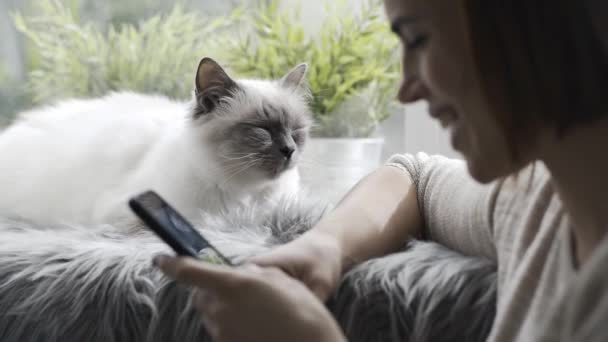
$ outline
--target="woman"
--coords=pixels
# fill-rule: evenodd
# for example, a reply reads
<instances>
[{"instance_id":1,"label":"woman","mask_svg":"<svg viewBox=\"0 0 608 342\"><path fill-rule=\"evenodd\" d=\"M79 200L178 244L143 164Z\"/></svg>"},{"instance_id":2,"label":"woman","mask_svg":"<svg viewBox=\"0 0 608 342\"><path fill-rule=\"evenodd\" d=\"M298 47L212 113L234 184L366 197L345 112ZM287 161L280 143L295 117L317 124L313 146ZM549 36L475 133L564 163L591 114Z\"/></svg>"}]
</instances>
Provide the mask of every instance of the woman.
<instances>
[{"instance_id":1,"label":"woman","mask_svg":"<svg viewBox=\"0 0 608 342\"><path fill-rule=\"evenodd\" d=\"M219 341L337 341L346 340L322 303L337 284L340 274L357 262L396 251L408 238L419 237L432 239L467 254L488 256L497 260L499 276L497 315L488 341L608 341L608 293L608 160L604 151L608 145L608 83L608 9L604 0L511 0L385 0L385 4L392 27L404 44L404 81L398 98L405 103L421 100L429 102L431 115L450 131L453 145L466 158L466 169L460 162L419 154L398 156L359 183L333 212L303 237L254 260L255 266L232 269L199 263L191 259L162 257L155 261L167 275L199 288L197 302L208 330Z\"/></svg>"}]
</instances>

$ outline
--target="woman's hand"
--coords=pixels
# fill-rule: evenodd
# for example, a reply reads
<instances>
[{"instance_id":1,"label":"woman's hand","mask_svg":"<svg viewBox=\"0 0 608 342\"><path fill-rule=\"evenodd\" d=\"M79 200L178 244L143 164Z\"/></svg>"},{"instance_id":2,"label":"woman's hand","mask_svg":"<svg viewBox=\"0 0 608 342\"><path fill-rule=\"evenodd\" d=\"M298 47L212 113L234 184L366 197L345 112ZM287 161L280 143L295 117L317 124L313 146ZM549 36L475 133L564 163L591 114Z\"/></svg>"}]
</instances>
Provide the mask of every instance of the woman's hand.
<instances>
[{"instance_id":1,"label":"woman's hand","mask_svg":"<svg viewBox=\"0 0 608 342\"><path fill-rule=\"evenodd\" d=\"M165 274L181 283L195 287L194 306L200 311L205 327L216 342L237 341L262 341L267 342L282 341L346 341L336 322L325 307L304 285L275 268L262 268L254 265L232 268L205 263L188 257L175 258L166 256L155 257L155 263Z\"/></svg>"},{"instance_id":2,"label":"woman's hand","mask_svg":"<svg viewBox=\"0 0 608 342\"><path fill-rule=\"evenodd\" d=\"M339 244L336 239L328 234L315 231L310 231L301 237L289 243L280 246L267 253L250 259L249 262L265 267L276 267L305 284L321 301L326 301L338 285L342 271L342 252Z\"/></svg>"},{"instance_id":3,"label":"woman's hand","mask_svg":"<svg viewBox=\"0 0 608 342\"><path fill-rule=\"evenodd\" d=\"M322 300L326 300L338 286L342 273L359 262L400 250L410 238L421 235L422 217L418 205L417 190L407 173L393 166L383 166L360 181L340 202L333 211L324 217L310 230L301 237L285 245L280 246L268 253L253 258L248 261L258 265L276 267L302 282Z\"/></svg>"}]
</instances>

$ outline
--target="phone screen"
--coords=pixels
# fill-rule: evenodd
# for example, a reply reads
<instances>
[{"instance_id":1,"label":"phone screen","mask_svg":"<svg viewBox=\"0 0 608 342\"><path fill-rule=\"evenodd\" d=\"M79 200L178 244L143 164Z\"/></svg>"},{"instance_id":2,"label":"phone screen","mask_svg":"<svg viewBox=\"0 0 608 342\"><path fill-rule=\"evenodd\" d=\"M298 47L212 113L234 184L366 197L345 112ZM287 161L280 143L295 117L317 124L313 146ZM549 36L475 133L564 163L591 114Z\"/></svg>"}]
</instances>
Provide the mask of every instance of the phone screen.
<instances>
[{"instance_id":1,"label":"phone screen","mask_svg":"<svg viewBox=\"0 0 608 342\"><path fill-rule=\"evenodd\" d=\"M207 240L181 215L157 194L151 191L148 191L130 200L129 205L138 216L154 231L180 255L185 255L197 257L201 251L208 249L212 252L212 256L204 259L216 263L223 263L231 265L230 260L224 256Z\"/></svg>"}]
</instances>

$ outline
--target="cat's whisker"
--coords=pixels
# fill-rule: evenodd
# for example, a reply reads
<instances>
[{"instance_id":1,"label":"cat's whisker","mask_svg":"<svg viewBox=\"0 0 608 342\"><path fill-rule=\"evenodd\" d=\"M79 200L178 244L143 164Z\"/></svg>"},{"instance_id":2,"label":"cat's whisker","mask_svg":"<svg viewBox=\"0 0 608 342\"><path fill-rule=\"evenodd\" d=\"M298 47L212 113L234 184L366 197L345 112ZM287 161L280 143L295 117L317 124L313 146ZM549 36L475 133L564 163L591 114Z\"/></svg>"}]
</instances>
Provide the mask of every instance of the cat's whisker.
<instances>
[{"instance_id":1,"label":"cat's whisker","mask_svg":"<svg viewBox=\"0 0 608 342\"><path fill-rule=\"evenodd\" d=\"M230 165L220 165L213 168L208 169L204 170L209 174L214 176L214 178L219 179L225 179L226 175L237 171L245 165L249 161L243 161L245 162L241 162Z\"/></svg>"},{"instance_id":2,"label":"cat's whisker","mask_svg":"<svg viewBox=\"0 0 608 342\"><path fill-rule=\"evenodd\" d=\"M223 186L227 185L228 182L238 175L249 169L258 163L259 160L253 160L241 166L240 170L237 170L223 180L222 185Z\"/></svg>"},{"instance_id":3,"label":"cat's whisker","mask_svg":"<svg viewBox=\"0 0 608 342\"><path fill-rule=\"evenodd\" d=\"M217 166L210 168L205 169L204 171L209 174L211 175L218 176L222 175L226 173L226 171L230 171L239 167L241 166L237 165L228 165L230 166L222 165L217 165Z\"/></svg>"},{"instance_id":4,"label":"cat's whisker","mask_svg":"<svg viewBox=\"0 0 608 342\"><path fill-rule=\"evenodd\" d=\"M232 153L229 155L224 154L220 154L219 156L227 160L233 161L235 160L239 160L249 158L257 155L260 152L253 152L251 153Z\"/></svg>"},{"instance_id":5,"label":"cat's whisker","mask_svg":"<svg viewBox=\"0 0 608 342\"><path fill-rule=\"evenodd\" d=\"M227 167L221 169L224 180L226 177L226 175L230 175L235 172L237 172L243 168L249 166L249 165L254 163L254 161L243 161L245 162L241 162L233 164Z\"/></svg>"}]
</instances>

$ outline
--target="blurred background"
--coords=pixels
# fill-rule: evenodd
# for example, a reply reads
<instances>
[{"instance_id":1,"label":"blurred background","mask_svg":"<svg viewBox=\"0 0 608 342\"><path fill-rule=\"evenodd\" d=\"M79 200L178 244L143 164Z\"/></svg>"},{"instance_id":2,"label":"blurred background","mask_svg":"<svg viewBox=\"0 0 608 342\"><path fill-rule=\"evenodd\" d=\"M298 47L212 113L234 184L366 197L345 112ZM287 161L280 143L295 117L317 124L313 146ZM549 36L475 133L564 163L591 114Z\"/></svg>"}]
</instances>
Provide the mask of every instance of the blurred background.
<instances>
[{"instance_id":1,"label":"blurred background","mask_svg":"<svg viewBox=\"0 0 608 342\"><path fill-rule=\"evenodd\" d=\"M308 78L314 97L312 106L317 124L309 168L340 166L335 178L343 179L345 164L353 174L343 187L348 187L364 174L394 153L414 153L419 151L457 157L449 144L447 136L428 116L425 104L402 106L393 101L400 77L400 50L397 40L389 31L380 0L257 0L247 1L225 0L189 0L175 1L153 0L0 0L0 127L9 123L19 111L56 102L66 98L102 96L111 91L129 90L163 95L182 100L190 99L196 66L202 56L211 56L237 77L276 78L301 61L310 64Z\"/></svg>"}]
</instances>

